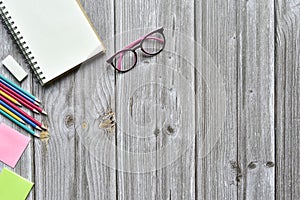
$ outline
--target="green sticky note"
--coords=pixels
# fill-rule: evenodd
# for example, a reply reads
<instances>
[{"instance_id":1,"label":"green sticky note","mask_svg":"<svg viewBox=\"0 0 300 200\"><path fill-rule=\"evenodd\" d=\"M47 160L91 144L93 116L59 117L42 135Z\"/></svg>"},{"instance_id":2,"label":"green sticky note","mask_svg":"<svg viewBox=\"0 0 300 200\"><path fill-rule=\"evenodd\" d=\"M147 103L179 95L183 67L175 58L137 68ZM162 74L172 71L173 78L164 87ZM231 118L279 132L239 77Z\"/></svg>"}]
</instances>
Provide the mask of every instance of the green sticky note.
<instances>
[{"instance_id":1,"label":"green sticky note","mask_svg":"<svg viewBox=\"0 0 300 200\"><path fill-rule=\"evenodd\" d=\"M0 178L0 199L3 200L25 200L33 186L33 183L29 181L15 173L5 168L1 171Z\"/></svg>"}]
</instances>

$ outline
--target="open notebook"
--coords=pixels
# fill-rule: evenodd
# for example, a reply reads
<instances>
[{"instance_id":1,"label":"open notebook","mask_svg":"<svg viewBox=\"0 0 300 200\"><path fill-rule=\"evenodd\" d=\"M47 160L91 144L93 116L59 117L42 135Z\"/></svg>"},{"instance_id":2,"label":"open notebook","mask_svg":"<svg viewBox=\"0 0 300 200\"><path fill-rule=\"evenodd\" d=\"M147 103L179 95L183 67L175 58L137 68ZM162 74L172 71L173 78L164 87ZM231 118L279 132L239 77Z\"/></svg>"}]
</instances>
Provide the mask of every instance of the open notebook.
<instances>
[{"instance_id":1,"label":"open notebook","mask_svg":"<svg viewBox=\"0 0 300 200\"><path fill-rule=\"evenodd\" d=\"M75 0L0 0L0 8L1 16L8 30L20 48L23 55L25 56L26 60L37 76L42 85L47 83L52 80L99 53L105 50L99 37L92 26L79 2Z\"/></svg>"}]
</instances>

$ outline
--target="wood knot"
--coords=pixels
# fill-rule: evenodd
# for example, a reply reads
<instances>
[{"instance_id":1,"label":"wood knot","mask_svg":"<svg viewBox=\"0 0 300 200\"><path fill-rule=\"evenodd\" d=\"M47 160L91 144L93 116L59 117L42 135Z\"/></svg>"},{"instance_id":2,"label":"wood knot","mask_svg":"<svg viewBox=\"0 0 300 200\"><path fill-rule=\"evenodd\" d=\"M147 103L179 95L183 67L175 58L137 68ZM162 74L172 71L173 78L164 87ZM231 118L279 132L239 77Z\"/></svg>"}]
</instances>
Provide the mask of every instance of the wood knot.
<instances>
[{"instance_id":1,"label":"wood knot","mask_svg":"<svg viewBox=\"0 0 300 200\"><path fill-rule=\"evenodd\" d=\"M115 126L115 113L110 110L111 111L106 112L102 118L100 123L99 126L100 129L104 129L111 133L114 132Z\"/></svg>"},{"instance_id":2,"label":"wood knot","mask_svg":"<svg viewBox=\"0 0 300 200\"><path fill-rule=\"evenodd\" d=\"M82 128L85 129L89 126L88 125L87 122L83 121L85 122L82 122Z\"/></svg>"},{"instance_id":3,"label":"wood knot","mask_svg":"<svg viewBox=\"0 0 300 200\"><path fill-rule=\"evenodd\" d=\"M166 125L165 129L164 127L164 132L168 135L172 135L176 133L176 128L171 125Z\"/></svg>"},{"instance_id":4,"label":"wood knot","mask_svg":"<svg viewBox=\"0 0 300 200\"><path fill-rule=\"evenodd\" d=\"M175 131L175 129L171 126L170 125L167 127L167 131L171 134L173 134Z\"/></svg>"},{"instance_id":5,"label":"wood knot","mask_svg":"<svg viewBox=\"0 0 300 200\"><path fill-rule=\"evenodd\" d=\"M40 140L43 142L47 143L50 137L50 136L49 132L45 131L42 131L40 135Z\"/></svg>"},{"instance_id":6,"label":"wood knot","mask_svg":"<svg viewBox=\"0 0 300 200\"><path fill-rule=\"evenodd\" d=\"M268 161L266 164L267 169L268 168L271 168L275 166L275 163L271 161Z\"/></svg>"},{"instance_id":7,"label":"wood knot","mask_svg":"<svg viewBox=\"0 0 300 200\"><path fill-rule=\"evenodd\" d=\"M157 136L160 134L160 129L156 128L154 131L154 135Z\"/></svg>"},{"instance_id":8,"label":"wood knot","mask_svg":"<svg viewBox=\"0 0 300 200\"><path fill-rule=\"evenodd\" d=\"M67 115L65 118L65 124L68 128L74 125L74 117L71 115Z\"/></svg>"},{"instance_id":9,"label":"wood knot","mask_svg":"<svg viewBox=\"0 0 300 200\"><path fill-rule=\"evenodd\" d=\"M248 164L248 168L251 169L255 169L257 166L258 161L252 161Z\"/></svg>"},{"instance_id":10,"label":"wood knot","mask_svg":"<svg viewBox=\"0 0 300 200\"><path fill-rule=\"evenodd\" d=\"M230 161L231 168L236 172L236 181L239 182L241 181L242 175L242 171L240 165L239 166L238 162L234 161Z\"/></svg>"}]
</instances>

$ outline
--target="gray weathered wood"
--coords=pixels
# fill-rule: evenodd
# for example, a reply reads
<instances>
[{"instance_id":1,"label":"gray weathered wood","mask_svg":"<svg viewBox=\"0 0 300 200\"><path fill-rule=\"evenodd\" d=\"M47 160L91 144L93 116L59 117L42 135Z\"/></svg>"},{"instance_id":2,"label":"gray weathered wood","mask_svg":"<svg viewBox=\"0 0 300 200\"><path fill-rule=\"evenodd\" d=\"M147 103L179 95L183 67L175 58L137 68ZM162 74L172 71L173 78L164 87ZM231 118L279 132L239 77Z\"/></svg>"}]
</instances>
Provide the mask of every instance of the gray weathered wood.
<instances>
[{"instance_id":1,"label":"gray weathered wood","mask_svg":"<svg viewBox=\"0 0 300 200\"><path fill-rule=\"evenodd\" d=\"M41 141L34 138L31 142L14 171L34 182L35 186L28 199L172 199L299 199L300 150L299 145L299 70L300 0L259 1L255 0L243 1L223 0L147 1L135 0L125 1L100 1L82 0L83 5L107 48L107 54L97 57L65 76L45 87L41 87L35 80L32 74L22 83L22 87L31 91L42 100L43 105L49 116L34 115L49 126L51 139ZM110 66L105 63L106 58L140 36L158 26L164 26L167 37L167 45L164 52L154 57L143 57L140 53L137 67L129 73L120 75L115 73ZM11 53L24 67L25 62L2 27L0 33L0 60ZM27 133L0 115L2 121L27 135ZM14 80L5 68L0 68L0 73ZM102 126L111 115L112 126ZM186 147L185 141L193 141ZM0 169L6 166L0 162ZM176 149L172 149L169 145L175 145Z\"/></svg>"},{"instance_id":2,"label":"gray weathered wood","mask_svg":"<svg viewBox=\"0 0 300 200\"><path fill-rule=\"evenodd\" d=\"M299 147L300 139L299 135L300 125L300 118L299 105L300 101L299 97L300 87L300 53L299 49L300 39L300 1L298 0L289 1L285 0L277 0L276 5L276 74L276 141L276 195L277 199L300 199L300 145Z\"/></svg>"},{"instance_id":3,"label":"gray weathered wood","mask_svg":"<svg viewBox=\"0 0 300 200\"><path fill-rule=\"evenodd\" d=\"M116 199L116 170L111 166L107 165L100 157L104 157L104 160L112 160L113 164L115 163L113 157L115 149L114 145L110 146L108 142L114 143L114 133L110 133L105 130L99 128L100 119L103 118L108 111L114 109L114 73L112 69L107 67L105 60L108 55L104 55L96 58L90 62L82 65L76 74L75 87L75 103L74 105L76 109L75 113L76 129L76 174L77 194L76 199ZM97 31L104 40L105 45L110 54L114 49L113 37L114 31L114 20L113 1L82 1L84 7L89 15L91 20ZM104 148L98 144L102 143L107 144ZM88 128L82 128L86 125ZM105 12L105 15L100 14ZM109 139L105 141L108 137Z\"/></svg>"},{"instance_id":4,"label":"gray weathered wood","mask_svg":"<svg viewBox=\"0 0 300 200\"><path fill-rule=\"evenodd\" d=\"M274 70L274 10L274 1L255 1L239 1L237 5L237 30L240 34L238 38L238 81L237 85L238 91L238 141L237 145L238 155L238 163L241 169L241 177L239 177L238 190L238 199L275 199L275 170L274 166L275 160L274 107L274 87L275 83Z\"/></svg>"},{"instance_id":5,"label":"gray weathered wood","mask_svg":"<svg viewBox=\"0 0 300 200\"><path fill-rule=\"evenodd\" d=\"M237 42L238 32L237 34L236 15L237 9L235 1L196 1L196 9L197 17L195 26L197 31L196 37L197 43L203 47L203 51L210 55L214 63L208 62L199 59L196 64L202 76L202 80L197 77L198 99L198 103L201 111L197 120L197 138L196 142L197 146L197 199L237 199L237 176L239 176L239 168L237 162L237 109L236 111L237 103ZM211 92L224 84L224 94L226 115L218 120L212 112L218 112L218 109L210 111L214 106L213 98L221 98L220 94ZM206 139L207 137L216 140L216 143ZM221 79L216 78L217 73L221 74ZM216 69L212 71L207 70L213 67ZM221 116L223 110L219 109ZM218 101L222 103L222 98ZM215 133L215 137L210 136ZM210 83L214 80L215 84Z\"/></svg>"},{"instance_id":6,"label":"gray weathered wood","mask_svg":"<svg viewBox=\"0 0 300 200\"><path fill-rule=\"evenodd\" d=\"M51 87L38 88L36 95L40 98L44 105L45 110L49 113L48 117L43 117L43 121L49 126L49 131L51 137L49 141L36 141L34 146L35 148L35 174L36 178L35 181L36 199L75 199L76 190L75 163L75 140L73 116L74 116L74 97L75 99L74 90L74 74L71 73L61 81L52 84ZM53 113L60 113L54 115Z\"/></svg>"},{"instance_id":7,"label":"gray weathered wood","mask_svg":"<svg viewBox=\"0 0 300 200\"><path fill-rule=\"evenodd\" d=\"M118 127L118 145L119 149L117 158L120 168L133 173L118 173L118 190L120 199L195 199L194 147L192 142L190 147L186 149L180 145L189 134L193 136L195 116L193 108L195 97L187 86L194 87L194 68L186 65L178 55L190 56L193 63L193 43L188 47L176 32L182 32L193 38L194 30L194 18L193 1L187 1L179 3L165 1L155 2L135 1L135 7L124 6L134 1L116 3L116 32L121 33L127 31L131 34L123 34L121 38L117 38L116 45L119 49L152 29L147 27L158 27L163 25L166 29L167 39L166 50L159 55L151 58L143 57L139 54L138 65L132 72L125 75L117 75L116 92L116 111ZM168 146L173 143L177 143L179 154L173 162L169 160L173 152ZM190 105L192 109L187 110L185 105ZM187 50L187 55L183 55L183 49ZM134 153L141 157L136 158ZM121 150L127 151L131 153L122 152ZM141 27L141 30L134 30Z\"/></svg>"}]
</instances>

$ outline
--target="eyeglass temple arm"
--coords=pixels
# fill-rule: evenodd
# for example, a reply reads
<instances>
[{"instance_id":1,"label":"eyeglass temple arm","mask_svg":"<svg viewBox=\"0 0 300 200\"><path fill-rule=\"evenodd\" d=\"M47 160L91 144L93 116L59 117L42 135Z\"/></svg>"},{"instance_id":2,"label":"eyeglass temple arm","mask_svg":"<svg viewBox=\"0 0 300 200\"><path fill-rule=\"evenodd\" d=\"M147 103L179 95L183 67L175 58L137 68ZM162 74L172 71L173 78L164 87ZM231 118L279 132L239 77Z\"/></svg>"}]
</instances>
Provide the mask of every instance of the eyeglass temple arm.
<instances>
[{"instance_id":1,"label":"eyeglass temple arm","mask_svg":"<svg viewBox=\"0 0 300 200\"><path fill-rule=\"evenodd\" d=\"M131 48L133 47L140 43L144 38L145 37L142 37L137 40L133 42L126 46L126 47L122 50ZM120 71L121 69L121 64L123 56L123 53L121 53L119 58L118 60L117 67ZM164 40L160 38L152 37L148 37L149 39L153 39L158 41L162 43L164 42Z\"/></svg>"}]
</instances>

